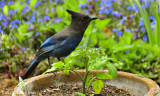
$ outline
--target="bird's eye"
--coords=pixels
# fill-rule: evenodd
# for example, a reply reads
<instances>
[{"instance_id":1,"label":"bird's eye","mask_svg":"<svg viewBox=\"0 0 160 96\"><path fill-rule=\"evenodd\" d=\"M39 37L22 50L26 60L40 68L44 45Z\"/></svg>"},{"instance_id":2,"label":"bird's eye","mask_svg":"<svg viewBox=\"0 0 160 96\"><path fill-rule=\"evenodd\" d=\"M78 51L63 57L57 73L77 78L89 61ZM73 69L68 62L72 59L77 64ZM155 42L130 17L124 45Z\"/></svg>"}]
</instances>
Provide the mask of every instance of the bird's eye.
<instances>
[{"instance_id":1,"label":"bird's eye","mask_svg":"<svg viewBox=\"0 0 160 96\"><path fill-rule=\"evenodd\" d=\"M84 21L83 17L81 20L82 21Z\"/></svg>"}]
</instances>

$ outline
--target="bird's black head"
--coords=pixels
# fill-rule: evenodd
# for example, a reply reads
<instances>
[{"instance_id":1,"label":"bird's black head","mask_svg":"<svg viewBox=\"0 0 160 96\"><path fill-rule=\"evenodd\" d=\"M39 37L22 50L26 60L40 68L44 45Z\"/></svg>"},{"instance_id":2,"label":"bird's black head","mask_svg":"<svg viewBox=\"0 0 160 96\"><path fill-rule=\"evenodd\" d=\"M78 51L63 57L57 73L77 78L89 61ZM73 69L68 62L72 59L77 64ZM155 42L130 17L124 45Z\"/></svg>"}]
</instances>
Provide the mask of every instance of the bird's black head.
<instances>
[{"instance_id":1,"label":"bird's black head","mask_svg":"<svg viewBox=\"0 0 160 96\"><path fill-rule=\"evenodd\" d=\"M90 22L91 21L97 19L96 17L92 18L87 15L80 13L69 10L65 10L70 14L71 14L72 18L72 23L78 27L81 28L85 28L86 29Z\"/></svg>"}]
</instances>

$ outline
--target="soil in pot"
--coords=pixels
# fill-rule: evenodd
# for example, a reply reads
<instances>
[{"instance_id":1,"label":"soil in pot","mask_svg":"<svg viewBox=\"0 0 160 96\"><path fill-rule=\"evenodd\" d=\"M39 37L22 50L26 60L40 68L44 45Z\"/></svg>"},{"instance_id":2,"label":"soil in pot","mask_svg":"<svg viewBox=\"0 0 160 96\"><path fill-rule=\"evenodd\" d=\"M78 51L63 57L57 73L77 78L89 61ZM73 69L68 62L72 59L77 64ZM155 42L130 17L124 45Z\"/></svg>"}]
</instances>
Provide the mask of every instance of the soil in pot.
<instances>
[{"instance_id":1,"label":"soil in pot","mask_svg":"<svg viewBox=\"0 0 160 96\"><path fill-rule=\"evenodd\" d=\"M82 92L82 85L80 84L61 84L58 86L54 85L54 86L49 87L43 90L38 91L37 94L37 95L42 96L81 96L75 93L76 92ZM111 86L104 84L104 88L102 90L100 94L95 94L95 93L92 89L94 88L90 87L87 94L88 96L92 94L94 95L92 96L134 96L132 95L127 91L114 87L116 86Z\"/></svg>"}]
</instances>

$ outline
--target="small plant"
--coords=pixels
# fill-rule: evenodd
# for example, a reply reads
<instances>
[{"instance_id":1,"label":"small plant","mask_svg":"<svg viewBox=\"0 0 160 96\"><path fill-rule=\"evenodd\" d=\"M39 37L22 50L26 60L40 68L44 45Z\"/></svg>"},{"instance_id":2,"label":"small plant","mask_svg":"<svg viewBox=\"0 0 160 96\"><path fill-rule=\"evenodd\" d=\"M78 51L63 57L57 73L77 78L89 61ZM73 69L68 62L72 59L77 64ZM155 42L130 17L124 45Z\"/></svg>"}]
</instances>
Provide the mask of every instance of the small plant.
<instances>
[{"instance_id":1,"label":"small plant","mask_svg":"<svg viewBox=\"0 0 160 96\"><path fill-rule=\"evenodd\" d=\"M86 95L89 88L92 84L93 90L94 90L96 94L100 94L101 91L104 86L103 81L101 80L106 79L116 79L117 75L117 71L114 67L111 62L116 62L116 60L112 58L108 58L105 54L104 50L100 48L80 48L75 51L69 56L64 59L64 62L61 62L61 61L54 64L52 64L52 68L46 71L45 73L48 72L54 71L58 71L63 70L63 72L67 75L69 75L69 71L72 71L76 73L80 78L82 82L83 86L83 92L81 93L76 93L83 96L82 93ZM108 68L109 73L97 73L96 76L92 75L93 74L89 75L89 73L90 71L102 68ZM83 78L76 70L82 67L83 66L85 66L86 73L85 74Z\"/></svg>"}]
</instances>

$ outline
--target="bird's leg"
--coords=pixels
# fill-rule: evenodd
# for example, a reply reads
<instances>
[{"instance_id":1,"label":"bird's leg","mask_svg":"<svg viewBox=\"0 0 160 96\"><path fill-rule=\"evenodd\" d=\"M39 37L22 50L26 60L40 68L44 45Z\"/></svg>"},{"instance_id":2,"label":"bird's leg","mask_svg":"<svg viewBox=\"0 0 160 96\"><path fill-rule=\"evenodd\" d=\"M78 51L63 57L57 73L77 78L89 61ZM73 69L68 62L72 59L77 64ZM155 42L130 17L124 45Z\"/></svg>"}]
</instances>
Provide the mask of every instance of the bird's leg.
<instances>
[{"instance_id":1,"label":"bird's leg","mask_svg":"<svg viewBox=\"0 0 160 96\"><path fill-rule=\"evenodd\" d=\"M56 58L60 61L61 61L59 57Z\"/></svg>"},{"instance_id":2,"label":"bird's leg","mask_svg":"<svg viewBox=\"0 0 160 96\"><path fill-rule=\"evenodd\" d=\"M51 69L51 66L49 57L48 57L49 69Z\"/></svg>"}]
</instances>

